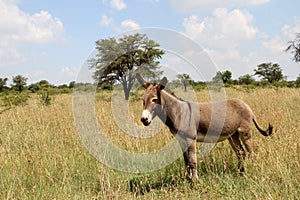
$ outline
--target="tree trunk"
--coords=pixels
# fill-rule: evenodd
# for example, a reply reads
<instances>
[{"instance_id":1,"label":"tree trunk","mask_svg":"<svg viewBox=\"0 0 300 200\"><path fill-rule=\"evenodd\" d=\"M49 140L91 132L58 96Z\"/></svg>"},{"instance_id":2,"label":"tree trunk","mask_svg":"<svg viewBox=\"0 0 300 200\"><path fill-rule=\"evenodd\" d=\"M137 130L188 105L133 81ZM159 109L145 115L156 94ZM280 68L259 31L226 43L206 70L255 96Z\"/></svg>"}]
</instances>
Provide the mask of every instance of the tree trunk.
<instances>
[{"instance_id":1,"label":"tree trunk","mask_svg":"<svg viewBox=\"0 0 300 200\"><path fill-rule=\"evenodd\" d=\"M129 100L130 93L130 89L126 88L127 89L123 88L124 90L125 100Z\"/></svg>"},{"instance_id":2,"label":"tree trunk","mask_svg":"<svg viewBox=\"0 0 300 200\"><path fill-rule=\"evenodd\" d=\"M124 93L125 100L129 100L130 93L131 87L126 83L128 82L122 82L123 89Z\"/></svg>"},{"instance_id":3,"label":"tree trunk","mask_svg":"<svg viewBox=\"0 0 300 200\"><path fill-rule=\"evenodd\" d=\"M134 82L134 78L133 76L129 76L128 79L128 80L125 78L121 81L123 88L125 100L129 100L131 88L132 88Z\"/></svg>"}]
</instances>

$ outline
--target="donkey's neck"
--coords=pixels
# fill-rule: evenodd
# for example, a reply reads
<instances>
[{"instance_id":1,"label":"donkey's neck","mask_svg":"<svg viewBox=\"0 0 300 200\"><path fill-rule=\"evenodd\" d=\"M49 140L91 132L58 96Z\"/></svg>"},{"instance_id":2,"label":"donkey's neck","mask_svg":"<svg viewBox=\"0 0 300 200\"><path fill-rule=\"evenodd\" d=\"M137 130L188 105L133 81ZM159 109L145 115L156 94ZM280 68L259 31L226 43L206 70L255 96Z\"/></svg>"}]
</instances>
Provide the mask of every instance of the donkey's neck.
<instances>
[{"instance_id":1,"label":"donkey's neck","mask_svg":"<svg viewBox=\"0 0 300 200\"><path fill-rule=\"evenodd\" d=\"M180 124L181 120L181 112L182 114L181 108L181 104L184 103L171 94L164 90L161 90L160 93L161 104L163 112L165 116L160 118L162 119L162 120L171 130L177 131L178 129L178 125Z\"/></svg>"}]
</instances>

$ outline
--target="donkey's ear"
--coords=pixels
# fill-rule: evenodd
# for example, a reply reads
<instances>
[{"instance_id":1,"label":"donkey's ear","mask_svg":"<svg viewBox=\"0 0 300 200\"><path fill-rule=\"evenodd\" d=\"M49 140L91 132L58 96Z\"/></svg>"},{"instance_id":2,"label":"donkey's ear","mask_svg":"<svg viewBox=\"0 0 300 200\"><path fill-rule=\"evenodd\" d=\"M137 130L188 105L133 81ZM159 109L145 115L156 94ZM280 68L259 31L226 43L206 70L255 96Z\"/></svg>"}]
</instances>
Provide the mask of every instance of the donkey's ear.
<instances>
[{"instance_id":1,"label":"donkey's ear","mask_svg":"<svg viewBox=\"0 0 300 200\"><path fill-rule=\"evenodd\" d=\"M145 80L143 79L139 73L137 73L136 76L136 78L141 85L145 88L147 89L150 84L151 83L149 83Z\"/></svg>"},{"instance_id":2,"label":"donkey's ear","mask_svg":"<svg viewBox=\"0 0 300 200\"><path fill-rule=\"evenodd\" d=\"M162 77L164 78L160 81L159 86L159 90L163 90L165 87L168 81L166 77Z\"/></svg>"}]
</instances>

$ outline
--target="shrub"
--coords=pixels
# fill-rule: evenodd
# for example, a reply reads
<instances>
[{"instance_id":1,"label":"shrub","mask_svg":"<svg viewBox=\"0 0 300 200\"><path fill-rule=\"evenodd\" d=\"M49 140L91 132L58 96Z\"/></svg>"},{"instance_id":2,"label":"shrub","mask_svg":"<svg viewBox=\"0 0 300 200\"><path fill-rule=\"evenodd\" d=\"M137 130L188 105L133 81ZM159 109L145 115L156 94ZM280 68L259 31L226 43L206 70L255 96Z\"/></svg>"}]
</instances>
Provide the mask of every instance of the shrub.
<instances>
[{"instance_id":1,"label":"shrub","mask_svg":"<svg viewBox=\"0 0 300 200\"><path fill-rule=\"evenodd\" d=\"M2 101L4 107L10 107L22 105L21 106L27 105L27 100L28 102L29 97L28 93L20 93L16 94L10 94L3 96Z\"/></svg>"},{"instance_id":2,"label":"shrub","mask_svg":"<svg viewBox=\"0 0 300 200\"><path fill-rule=\"evenodd\" d=\"M28 90L29 90L33 93L35 93L41 89L41 86L39 84L35 83L33 84L32 84L28 86Z\"/></svg>"},{"instance_id":3,"label":"shrub","mask_svg":"<svg viewBox=\"0 0 300 200\"><path fill-rule=\"evenodd\" d=\"M299 75L296 80L295 83L295 87L300 88L300 75Z\"/></svg>"},{"instance_id":4,"label":"shrub","mask_svg":"<svg viewBox=\"0 0 300 200\"><path fill-rule=\"evenodd\" d=\"M41 92L41 94L40 98L41 102L43 105L47 105L47 106L51 104L51 100L53 100L51 98L48 90Z\"/></svg>"}]
</instances>

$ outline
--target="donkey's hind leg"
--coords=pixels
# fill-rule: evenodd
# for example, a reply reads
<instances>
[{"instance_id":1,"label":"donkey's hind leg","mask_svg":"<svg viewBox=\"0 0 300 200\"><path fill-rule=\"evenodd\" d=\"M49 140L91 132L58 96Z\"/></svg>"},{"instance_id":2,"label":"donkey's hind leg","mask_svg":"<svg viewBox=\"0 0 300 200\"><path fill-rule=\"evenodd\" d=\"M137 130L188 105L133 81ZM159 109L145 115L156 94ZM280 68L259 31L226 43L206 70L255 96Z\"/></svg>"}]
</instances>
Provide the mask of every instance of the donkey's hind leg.
<instances>
[{"instance_id":1,"label":"donkey's hind leg","mask_svg":"<svg viewBox=\"0 0 300 200\"><path fill-rule=\"evenodd\" d=\"M240 128L239 131L240 135L239 135L242 141L245 146L247 151L249 152L251 156L253 156L256 150L254 147L252 139L251 131L249 127L247 128Z\"/></svg>"},{"instance_id":2,"label":"donkey's hind leg","mask_svg":"<svg viewBox=\"0 0 300 200\"><path fill-rule=\"evenodd\" d=\"M243 148L239 138L239 133L237 130L232 136L228 138L230 144L237 156L238 160L238 168L239 172L244 172L244 165L243 163L246 156L246 154Z\"/></svg>"}]
</instances>

